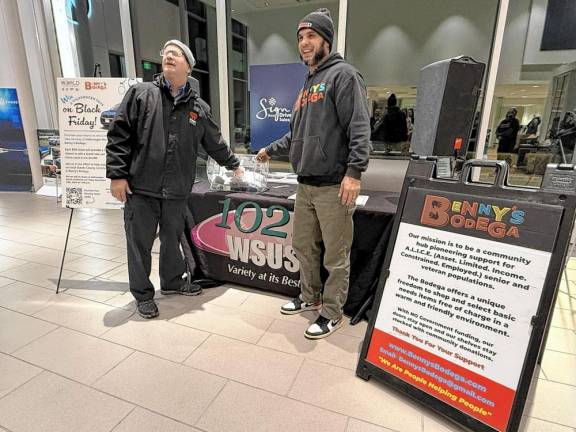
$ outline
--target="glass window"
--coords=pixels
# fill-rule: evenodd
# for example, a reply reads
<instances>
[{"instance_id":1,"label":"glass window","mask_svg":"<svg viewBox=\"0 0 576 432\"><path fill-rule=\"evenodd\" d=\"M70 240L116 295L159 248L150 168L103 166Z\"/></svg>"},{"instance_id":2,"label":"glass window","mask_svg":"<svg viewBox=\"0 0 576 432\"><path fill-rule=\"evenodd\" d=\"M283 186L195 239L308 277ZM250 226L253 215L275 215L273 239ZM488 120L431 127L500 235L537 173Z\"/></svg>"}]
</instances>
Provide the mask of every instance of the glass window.
<instances>
[{"instance_id":1,"label":"glass window","mask_svg":"<svg viewBox=\"0 0 576 432\"><path fill-rule=\"evenodd\" d=\"M301 83L305 76L305 69L300 63L296 37L297 24L304 16L320 7L325 7L330 10L335 30L333 52L336 48L338 20L338 2L315 2L311 4L303 4L289 5L284 2L255 2L247 0L232 0L230 4L228 60L229 64L230 96L230 121L231 139L235 152L255 152L259 149L252 145L250 122L258 120L254 116L262 107L250 105L251 85L258 85L258 83L250 81L250 68L254 66L296 64L301 66L297 73L301 74ZM287 156L277 156L271 162L271 169L279 171L291 171ZM283 133L279 133L270 140L280 138ZM299 88L294 91L293 97L295 101ZM291 111L293 101L289 107ZM285 129L289 128L286 122Z\"/></svg>"},{"instance_id":2,"label":"glass window","mask_svg":"<svg viewBox=\"0 0 576 432\"><path fill-rule=\"evenodd\" d=\"M418 90L420 69L434 62L463 55L468 56L479 62L487 64L489 59L498 0L477 0L472 2L457 0L381 0L376 2L369 0L355 0L349 3L347 23L346 57L363 75L367 85L371 118L373 149L372 158L405 158L409 153L413 127L419 120L414 115Z\"/></svg>"},{"instance_id":3,"label":"glass window","mask_svg":"<svg viewBox=\"0 0 576 432\"><path fill-rule=\"evenodd\" d=\"M105 77L121 77L126 75L120 17L119 0L108 0L104 2L93 0L72 1L58 0L53 0L52 4L63 73L66 78L75 76L90 77L95 74Z\"/></svg>"},{"instance_id":4,"label":"glass window","mask_svg":"<svg viewBox=\"0 0 576 432\"><path fill-rule=\"evenodd\" d=\"M545 47L546 30L560 25L562 18L549 13L549 5L546 0L510 2L504 34L502 49L489 126L490 133L487 139L487 154L490 159L506 160L510 166L510 184L539 187L547 164L552 162L571 161L576 134L576 120L571 113L576 107L576 68L574 50L552 49Z\"/></svg>"},{"instance_id":5,"label":"glass window","mask_svg":"<svg viewBox=\"0 0 576 432\"><path fill-rule=\"evenodd\" d=\"M110 77L126 77L126 73L125 60L123 55L113 53L109 53Z\"/></svg>"},{"instance_id":6,"label":"glass window","mask_svg":"<svg viewBox=\"0 0 576 432\"><path fill-rule=\"evenodd\" d=\"M171 39L177 39L187 44L190 48L196 60L196 64L192 72L192 77L198 82L194 83L202 98L211 106L213 116L218 122L219 116L218 69L216 27L216 9L209 1L205 2L200 0L131 0L132 27L137 76L146 81L152 81L157 74L161 73L161 58L159 52L165 42ZM186 16L181 15L183 9Z\"/></svg>"}]
</instances>

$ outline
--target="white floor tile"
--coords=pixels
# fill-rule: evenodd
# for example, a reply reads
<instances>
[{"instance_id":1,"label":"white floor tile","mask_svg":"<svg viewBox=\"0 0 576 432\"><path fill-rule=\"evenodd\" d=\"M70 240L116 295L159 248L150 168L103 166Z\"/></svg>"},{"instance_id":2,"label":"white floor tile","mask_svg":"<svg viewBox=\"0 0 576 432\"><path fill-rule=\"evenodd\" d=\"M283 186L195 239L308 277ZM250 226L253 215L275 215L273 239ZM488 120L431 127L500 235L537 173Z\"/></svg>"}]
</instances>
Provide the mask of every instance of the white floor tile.
<instances>
[{"instance_id":1,"label":"white floor tile","mask_svg":"<svg viewBox=\"0 0 576 432\"><path fill-rule=\"evenodd\" d=\"M15 282L13 279L10 279L3 277L0 276L0 288L6 285L8 285Z\"/></svg>"},{"instance_id":2,"label":"white floor tile","mask_svg":"<svg viewBox=\"0 0 576 432\"><path fill-rule=\"evenodd\" d=\"M0 351L7 353L11 353L38 338L57 328L57 326L53 324L16 312L0 307L0 334Z\"/></svg>"},{"instance_id":3,"label":"white floor tile","mask_svg":"<svg viewBox=\"0 0 576 432\"><path fill-rule=\"evenodd\" d=\"M48 372L44 372L0 400L0 424L14 432L61 432L65 431L84 432L108 432L117 424L132 410L133 406L125 402L82 385Z\"/></svg>"},{"instance_id":4,"label":"white floor tile","mask_svg":"<svg viewBox=\"0 0 576 432\"><path fill-rule=\"evenodd\" d=\"M36 314L37 317L90 335L98 336L127 319L132 312L91 301L63 294L59 294L57 300L49 306Z\"/></svg>"},{"instance_id":5,"label":"white floor tile","mask_svg":"<svg viewBox=\"0 0 576 432\"><path fill-rule=\"evenodd\" d=\"M310 340L304 337L304 332L308 326L284 321L276 320L268 329L258 343L258 345L297 355L353 370L355 370L358 360L358 354L361 348L361 339L341 333L339 330L327 338L319 340Z\"/></svg>"},{"instance_id":6,"label":"white floor tile","mask_svg":"<svg viewBox=\"0 0 576 432\"><path fill-rule=\"evenodd\" d=\"M23 282L55 290L60 272L59 267L54 267L36 263L26 263L26 264L13 268L3 272L3 276ZM62 278L68 278L75 274L74 272L64 269L62 273Z\"/></svg>"},{"instance_id":7,"label":"white floor tile","mask_svg":"<svg viewBox=\"0 0 576 432\"><path fill-rule=\"evenodd\" d=\"M27 263L27 261L21 259L13 258L8 256L2 255L0 255L0 272L4 273L4 271L21 266Z\"/></svg>"},{"instance_id":8,"label":"white floor tile","mask_svg":"<svg viewBox=\"0 0 576 432\"><path fill-rule=\"evenodd\" d=\"M97 382L95 386L103 391L129 401L156 412L160 412L167 416L190 425L194 424L202 413L224 386L226 380L191 368L144 354L136 352Z\"/></svg>"},{"instance_id":9,"label":"white floor tile","mask_svg":"<svg viewBox=\"0 0 576 432\"><path fill-rule=\"evenodd\" d=\"M202 344L210 334L205 332L173 323L164 321L162 319L146 320L141 318L137 315L133 315L130 319L111 329L104 334L101 338L176 362L182 362L201 344Z\"/></svg>"},{"instance_id":10,"label":"white floor tile","mask_svg":"<svg viewBox=\"0 0 576 432\"><path fill-rule=\"evenodd\" d=\"M546 343L546 349L563 352L576 355L576 332L571 330L564 329L553 327L551 327L548 336Z\"/></svg>"},{"instance_id":11,"label":"white floor tile","mask_svg":"<svg viewBox=\"0 0 576 432\"><path fill-rule=\"evenodd\" d=\"M522 432L575 432L575 429L563 426L557 424L536 419L532 418L526 418L523 427Z\"/></svg>"},{"instance_id":12,"label":"white floor tile","mask_svg":"<svg viewBox=\"0 0 576 432\"><path fill-rule=\"evenodd\" d=\"M112 430L112 432L200 432L200 431L177 421L164 417L141 408L137 407L134 411L129 414L121 423Z\"/></svg>"},{"instance_id":13,"label":"white floor tile","mask_svg":"<svg viewBox=\"0 0 576 432\"><path fill-rule=\"evenodd\" d=\"M106 341L71 330L60 328L36 340L30 344L16 351L12 355L33 364L79 382L89 385L105 374L121 361L131 354L132 350Z\"/></svg>"},{"instance_id":14,"label":"white floor tile","mask_svg":"<svg viewBox=\"0 0 576 432\"><path fill-rule=\"evenodd\" d=\"M271 318L211 305L203 305L200 309L188 312L172 319L174 322L202 330L245 341L246 342L255 343L264 333L272 321Z\"/></svg>"},{"instance_id":15,"label":"white floor tile","mask_svg":"<svg viewBox=\"0 0 576 432\"><path fill-rule=\"evenodd\" d=\"M124 249L112 246L108 246L96 243L92 243L90 242L74 248L69 251L77 254L85 255L108 260L113 260L126 255L126 250Z\"/></svg>"},{"instance_id":16,"label":"white floor tile","mask_svg":"<svg viewBox=\"0 0 576 432\"><path fill-rule=\"evenodd\" d=\"M192 367L282 395L287 393L298 372L303 360L299 357L228 338L216 335L212 335L209 339L200 346L185 363Z\"/></svg>"},{"instance_id":17,"label":"white floor tile","mask_svg":"<svg viewBox=\"0 0 576 432\"><path fill-rule=\"evenodd\" d=\"M576 387L549 381L538 380L533 399L527 402L524 415L564 426L576 428L576 410L573 409L576 405Z\"/></svg>"},{"instance_id":18,"label":"white floor tile","mask_svg":"<svg viewBox=\"0 0 576 432\"><path fill-rule=\"evenodd\" d=\"M99 276L116 268L120 266L120 264L115 262L98 258L87 256L82 256L66 264L65 268L70 271L83 273L94 276Z\"/></svg>"},{"instance_id":19,"label":"white floor tile","mask_svg":"<svg viewBox=\"0 0 576 432\"><path fill-rule=\"evenodd\" d=\"M229 382L208 409L197 424L198 427L209 432L267 432L271 431L302 432L344 432L346 425L346 417L338 414L284 397L237 383Z\"/></svg>"},{"instance_id":20,"label":"white floor tile","mask_svg":"<svg viewBox=\"0 0 576 432\"><path fill-rule=\"evenodd\" d=\"M98 302L104 302L126 292L129 288L127 283L104 280L100 278L94 278L90 275L86 275L78 273L61 281L60 292Z\"/></svg>"},{"instance_id":21,"label":"white floor tile","mask_svg":"<svg viewBox=\"0 0 576 432\"><path fill-rule=\"evenodd\" d=\"M576 330L576 309L572 310L554 309L553 316L551 324L552 326L570 330Z\"/></svg>"},{"instance_id":22,"label":"white floor tile","mask_svg":"<svg viewBox=\"0 0 576 432\"><path fill-rule=\"evenodd\" d=\"M406 398L398 397L397 393L389 390L373 380L368 382L356 377L353 371L348 370L309 360L306 360L298 375L289 395L292 398L341 413L349 416L392 429L399 430L403 432L421 432L422 413Z\"/></svg>"},{"instance_id":23,"label":"white floor tile","mask_svg":"<svg viewBox=\"0 0 576 432\"><path fill-rule=\"evenodd\" d=\"M30 315L40 311L59 299L58 295L50 290L35 285L31 285L23 282L15 282L9 285L6 285L0 288L0 306L19 312Z\"/></svg>"},{"instance_id":24,"label":"white floor tile","mask_svg":"<svg viewBox=\"0 0 576 432\"><path fill-rule=\"evenodd\" d=\"M0 399L6 395L39 374L42 370L36 367L9 356L0 353Z\"/></svg>"},{"instance_id":25,"label":"white floor tile","mask_svg":"<svg viewBox=\"0 0 576 432\"><path fill-rule=\"evenodd\" d=\"M348 424L348 428L347 426L346 432L396 432L396 431L359 420L358 419L350 418Z\"/></svg>"},{"instance_id":26,"label":"white floor tile","mask_svg":"<svg viewBox=\"0 0 576 432\"><path fill-rule=\"evenodd\" d=\"M542 364L542 368L548 380L562 383L574 386L576 386L576 355L568 354L547 350L544 355Z\"/></svg>"}]
</instances>

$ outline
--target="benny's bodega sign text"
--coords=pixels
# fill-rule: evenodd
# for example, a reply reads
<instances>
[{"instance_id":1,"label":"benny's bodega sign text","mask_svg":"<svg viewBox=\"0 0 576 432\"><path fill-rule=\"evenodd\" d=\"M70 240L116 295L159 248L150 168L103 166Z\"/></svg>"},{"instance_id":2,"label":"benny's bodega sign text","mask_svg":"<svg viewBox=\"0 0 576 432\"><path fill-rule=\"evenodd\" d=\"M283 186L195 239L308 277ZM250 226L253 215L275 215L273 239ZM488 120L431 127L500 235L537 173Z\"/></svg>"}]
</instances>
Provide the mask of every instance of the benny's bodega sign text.
<instances>
[{"instance_id":1,"label":"benny's bodega sign text","mask_svg":"<svg viewBox=\"0 0 576 432\"><path fill-rule=\"evenodd\" d=\"M457 229L469 229L487 232L492 237L498 239L509 237L520 238L519 226L523 224L525 219L525 211L512 207L501 207L491 204L464 200L460 201L456 200L452 201L445 197L434 195L426 195L420 221L424 225L437 227L450 226Z\"/></svg>"}]
</instances>

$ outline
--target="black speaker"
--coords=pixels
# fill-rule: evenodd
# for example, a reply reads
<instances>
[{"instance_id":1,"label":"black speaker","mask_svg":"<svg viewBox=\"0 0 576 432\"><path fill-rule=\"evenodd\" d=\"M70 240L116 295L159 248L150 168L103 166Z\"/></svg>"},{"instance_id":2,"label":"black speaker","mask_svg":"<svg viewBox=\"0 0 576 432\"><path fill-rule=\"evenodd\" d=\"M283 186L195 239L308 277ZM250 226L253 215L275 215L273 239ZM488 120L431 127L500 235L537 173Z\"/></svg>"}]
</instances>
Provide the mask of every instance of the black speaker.
<instances>
[{"instance_id":1,"label":"black speaker","mask_svg":"<svg viewBox=\"0 0 576 432\"><path fill-rule=\"evenodd\" d=\"M415 154L426 156L431 155L465 157L486 64L477 62L470 58L462 56L433 63L421 69L416 103L414 127L412 139L412 149Z\"/></svg>"}]
</instances>

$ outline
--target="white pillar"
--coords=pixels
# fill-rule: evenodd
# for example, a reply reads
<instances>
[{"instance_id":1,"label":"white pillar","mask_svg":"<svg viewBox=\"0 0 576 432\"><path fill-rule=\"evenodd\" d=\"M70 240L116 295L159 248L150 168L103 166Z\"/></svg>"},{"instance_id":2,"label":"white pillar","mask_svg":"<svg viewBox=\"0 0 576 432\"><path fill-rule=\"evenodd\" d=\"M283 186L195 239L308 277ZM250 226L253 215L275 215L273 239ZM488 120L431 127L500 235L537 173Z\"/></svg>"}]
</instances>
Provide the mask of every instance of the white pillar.
<instances>
[{"instance_id":1,"label":"white pillar","mask_svg":"<svg viewBox=\"0 0 576 432\"><path fill-rule=\"evenodd\" d=\"M227 18L226 13L227 9L226 0L216 0L217 31L218 49L218 64L220 109L220 127L223 138L230 144L230 125L229 121L230 117L229 108L229 94L228 73L227 26Z\"/></svg>"},{"instance_id":2,"label":"white pillar","mask_svg":"<svg viewBox=\"0 0 576 432\"><path fill-rule=\"evenodd\" d=\"M346 40L347 32L347 24L348 0L339 0L339 12L338 25L337 48L337 52L343 56L341 57L345 57Z\"/></svg>"},{"instance_id":3,"label":"white pillar","mask_svg":"<svg viewBox=\"0 0 576 432\"><path fill-rule=\"evenodd\" d=\"M43 182L41 173L37 134L37 120L32 89L26 57L26 53L18 11L17 0L0 0L0 55L2 59L2 66L0 70L0 87L16 88L18 96L19 104L32 175L34 190L38 190L42 186Z\"/></svg>"},{"instance_id":4,"label":"white pillar","mask_svg":"<svg viewBox=\"0 0 576 432\"><path fill-rule=\"evenodd\" d=\"M134 46L133 41L130 8L129 0L120 0L119 6L120 10L121 25L125 64L126 64L126 76L132 78L137 76L137 72L134 53Z\"/></svg>"},{"instance_id":5,"label":"white pillar","mask_svg":"<svg viewBox=\"0 0 576 432\"><path fill-rule=\"evenodd\" d=\"M500 0L498 10L493 40L490 62L488 66L486 85L484 95L482 117L481 119L475 158L482 159L484 154L484 150L486 143L487 130L489 126L495 85L500 59L503 38L509 4L509 0Z\"/></svg>"},{"instance_id":6,"label":"white pillar","mask_svg":"<svg viewBox=\"0 0 576 432\"><path fill-rule=\"evenodd\" d=\"M39 129L58 129L58 111L56 93L56 76L53 71L50 55L51 53L45 16L41 0L17 0L18 12L21 19L20 23L26 49L26 54L35 105L35 110Z\"/></svg>"}]
</instances>

